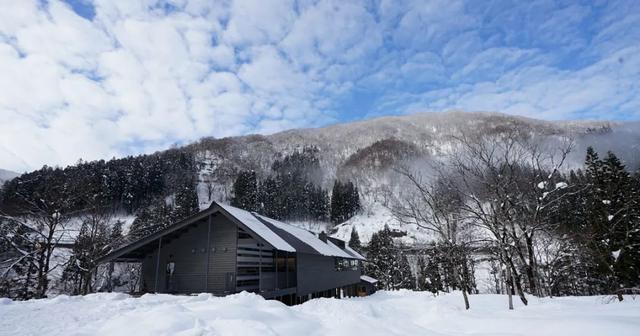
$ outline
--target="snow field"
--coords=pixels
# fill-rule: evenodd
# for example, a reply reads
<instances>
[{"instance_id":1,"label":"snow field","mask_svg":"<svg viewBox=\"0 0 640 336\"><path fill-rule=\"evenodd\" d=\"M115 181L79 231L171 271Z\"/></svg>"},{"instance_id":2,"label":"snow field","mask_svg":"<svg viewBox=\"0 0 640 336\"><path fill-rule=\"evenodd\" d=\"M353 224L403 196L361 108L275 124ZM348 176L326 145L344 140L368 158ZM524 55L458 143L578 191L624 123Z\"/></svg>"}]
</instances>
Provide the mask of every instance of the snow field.
<instances>
[{"instance_id":1,"label":"snow field","mask_svg":"<svg viewBox=\"0 0 640 336\"><path fill-rule=\"evenodd\" d=\"M530 306L525 307L516 302L516 311L506 310L506 297L498 295L474 295L470 297L472 310L464 311L461 293L447 294L435 297L428 293L403 290L395 292L379 292L370 297L345 299L317 299L292 307L248 293L242 293L225 297L214 297L208 294L195 296L145 295L136 299L124 294L96 294L75 297L61 296L51 299L16 302L0 298L0 335L262 335L302 335L306 336L347 335L367 336L386 335L560 335L566 336L613 335L620 336L640 334L640 299L627 298L623 303L614 302L604 297L531 298Z\"/></svg>"}]
</instances>

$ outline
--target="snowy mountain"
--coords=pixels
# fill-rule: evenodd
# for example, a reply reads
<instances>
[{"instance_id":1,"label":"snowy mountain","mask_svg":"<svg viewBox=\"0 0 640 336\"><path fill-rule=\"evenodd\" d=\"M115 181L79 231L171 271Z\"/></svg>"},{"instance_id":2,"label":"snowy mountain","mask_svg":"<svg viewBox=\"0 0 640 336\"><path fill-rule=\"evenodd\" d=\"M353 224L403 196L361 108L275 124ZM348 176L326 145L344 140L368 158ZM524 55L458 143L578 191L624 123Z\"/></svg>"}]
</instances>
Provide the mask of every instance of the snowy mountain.
<instances>
[{"instance_id":1,"label":"snowy mountain","mask_svg":"<svg viewBox=\"0 0 640 336\"><path fill-rule=\"evenodd\" d=\"M295 129L266 136L254 135L216 139L208 138L187 147L195 150L206 173L215 175L201 181L230 185L233 174L226 180L224 174L237 169L252 169L265 172L276 158L305 146L315 146L320 149L321 163L325 171L324 180L328 183L336 177L349 177L353 171L358 171L363 168L372 171L378 171L385 168L385 162L374 157L386 156L391 162L409 157L435 155L451 150L451 135L498 132L506 128L519 128L540 136L551 137L568 134L576 139L578 146L575 151L577 161L582 161L584 152L582 147L595 144L600 150L617 149L622 157L637 158L640 153L640 132L640 123L622 124L604 121L546 121L494 113L447 112L443 113L424 113L405 116L385 117L312 129ZM213 197L224 198L229 196L223 191L229 189L220 187L220 191ZM380 141L387 141L387 147L376 143Z\"/></svg>"},{"instance_id":2,"label":"snowy mountain","mask_svg":"<svg viewBox=\"0 0 640 336\"><path fill-rule=\"evenodd\" d=\"M425 113L403 116L385 117L312 129L296 129L265 136L255 135L217 139L204 139L187 147L194 151L200 167L198 190L200 204L202 208L213 200L224 201L230 198L233 181L239 170L253 170L264 175L268 173L274 160L305 146L319 147L320 163L323 169L322 186L329 189L336 178L351 180L358 185L363 203L363 212L349 221L335 228L336 236L347 239L352 227L364 232L363 239L365 243L372 233L381 229L385 224L393 228L407 233L405 239L407 243L418 242L429 238L422 232L414 228L399 227L382 204L386 190L398 186L390 168L395 164L402 161L428 160L432 157L448 153L454 149L452 137L462 134L486 134L515 128L556 142L562 137L571 137L577 143L566 167L572 168L582 165L587 146L593 146L600 151L613 150L623 158L631 169L636 169L640 161L640 123L621 123L602 121L546 121L495 113L446 112L442 113Z\"/></svg>"},{"instance_id":3,"label":"snowy mountain","mask_svg":"<svg viewBox=\"0 0 640 336\"><path fill-rule=\"evenodd\" d=\"M363 242L367 242L372 233L380 230L386 225L397 232L403 242L410 244L428 241L430 236L417 228L400 226L387 209L388 195L401 187L400 177L391 169L399 163L425 164L434 157L455 151L453 137L463 134L472 135L493 134L515 129L552 142L571 137L577 143L566 167L577 167L583 165L586 146L593 145L599 151L614 150L631 170L638 169L640 161L640 123L624 123L601 121L546 121L495 113L446 112L442 113L425 113L403 116L384 117L311 129L295 129L269 135L250 135L218 139L206 138L187 146L143 156L84 163L60 170L48 168L22 176L23 181L14 183L13 188L32 188L21 193L35 192L42 186L66 185L72 190L83 193L90 187L92 193L108 198L131 215L138 215L153 202L174 203L177 198L190 203L189 195L179 195L186 185L194 186L197 199L193 207L205 208L213 201L228 202L233 195L233 184L241 171L254 171L259 179L271 175L274 162L306 147L315 146L320 171L314 173L314 182L329 192L336 179L352 181L358 187L362 209L355 217L334 227L328 223L298 222L298 224L313 230L329 230L339 238L348 238L353 226L361 233ZM2 171L0 179L16 175ZM166 219L177 218L185 214L175 213Z\"/></svg>"},{"instance_id":4,"label":"snowy mountain","mask_svg":"<svg viewBox=\"0 0 640 336\"><path fill-rule=\"evenodd\" d=\"M71 243L82 234L83 219L105 213L103 237L120 221L123 233L129 234L123 241L151 234L206 207L213 201L226 202L316 232L324 231L336 237L347 240L355 228L362 243L377 242L372 246L402 246L405 254L396 264L403 275L398 283L403 286L414 285L405 275L421 273L417 253L431 253L434 260L448 251L429 247L431 242L442 239L436 232L401 223L392 213L391 208L412 201L402 195L412 187L396 168L406 165L429 173L429 166L460 148L456 136L476 137L495 134L497 143L513 132L552 147L562 146L569 137L576 145L563 168L607 167L608 172L635 171L640 163L640 123L620 123L596 121L551 122L492 113L448 112L381 118L314 129L296 129L270 135L252 135L219 139L207 138L196 143L151 154L104 161L83 162L67 167L44 167L8 181L0 191L0 211L15 216L35 213L38 218L62 218L62 226L53 228L55 242ZM483 248L468 257L474 268L475 288L482 292L497 292L496 261ZM612 204L613 194L591 199L591 193L579 193L558 205L561 223L572 225L590 213L591 208L581 209L582 204ZM564 242L550 233L531 243L551 259L541 264L562 268L565 262L573 263L583 252L562 253L561 262L551 258L563 246L550 244ZM516 176L518 183L534 187L536 193L506 193L509 198L530 201L545 198L551 189L539 194L547 186L537 178L548 174L546 167L541 174ZM69 250L54 252L54 269L46 275L58 281L70 256ZM476 241L492 231L478 225L464 232ZM604 161L597 159L596 151L590 151L590 165L585 165L586 146L594 146L598 152L614 151L616 155L603 155ZM573 183L578 186L603 184L612 179L589 180L575 176ZM619 173L619 180L630 190L637 177ZM59 282L49 292L67 292L66 282ZM484 202L500 202L501 193L489 194ZM619 203L626 207L636 203L625 195ZM561 180L552 182L559 191L568 185ZM120 243L119 238L107 238L99 242ZM524 219L531 213L518 208ZM369 249L369 253L394 250L385 247L385 251ZM560 288L556 292L579 294ZM602 217L602 221L612 221L613 217ZM522 209L530 209L529 204L522 203ZM565 175L559 174L558 179L570 179ZM619 253L620 247L613 247L612 252ZM387 254L376 260L389 260ZM487 187L479 193L495 190ZM530 223L526 220L513 223Z\"/></svg>"}]
</instances>

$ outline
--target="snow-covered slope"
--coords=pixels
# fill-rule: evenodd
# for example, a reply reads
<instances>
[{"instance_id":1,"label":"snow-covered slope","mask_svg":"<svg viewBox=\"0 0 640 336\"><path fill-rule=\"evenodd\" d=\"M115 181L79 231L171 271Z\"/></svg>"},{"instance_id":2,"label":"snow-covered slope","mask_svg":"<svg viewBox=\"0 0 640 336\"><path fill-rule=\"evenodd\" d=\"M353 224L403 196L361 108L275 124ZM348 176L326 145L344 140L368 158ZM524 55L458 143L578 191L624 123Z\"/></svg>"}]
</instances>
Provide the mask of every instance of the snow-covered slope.
<instances>
[{"instance_id":1,"label":"snow-covered slope","mask_svg":"<svg viewBox=\"0 0 640 336\"><path fill-rule=\"evenodd\" d=\"M566 166L573 168L582 164L587 146L592 145L602 151L613 150L623 159L630 169L637 168L640 162L640 123L620 123L601 121L546 121L495 113L446 112L442 113L425 113L403 116L385 117L312 129L296 129L266 136L256 135L218 139L206 139L187 147L194 151L200 168L198 190L200 204L203 209L212 201L227 201L231 194L233 180L240 170L254 170L263 175L267 174L274 160L305 146L315 146L319 148L320 161L323 171L323 187L330 189L335 178L352 180L359 188L364 210L362 214L337 228L337 235L343 238L348 237L352 227L356 227L365 243L371 234L387 224L392 228L407 232L408 236L403 239L408 243L420 241L427 236L416 228L400 228L383 206L387 193L398 186L398 177L390 172L390 166L404 160L415 162L429 161L432 157L454 150L452 137L461 133L484 134L509 129L518 129L550 141L558 141L565 136L575 139L576 147Z\"/></svg>"},{"instance_id":2,"label":"snow-covered slope","mask_svg":"<svg viewBox=\"0 0 640 336\"><path fill-rule=\"evenodd\" d=\"M289 307L277 301L267 301L254 294L242 293L221 298L205 294L197 296L145 295L138 299L122 294L96 294L75 297L61 296L51 299L12 302L7 299L0 299L0 335L190 335L248 336L295 335L317 336L386 335L529 335L598 336L605 335L626 336L637 335L640 328L640 300L626 300L620 303L601 297L571 297L538 299L533 297L527 308L516 302L516 311L507 311L505 295L470 295L471 311L464 311L461 294L457 293L435 297L425 292L413 292L404 290L396 292L379 292L370 297L346 299L315 299L298 306Z\"/></svg>"},{"instance_id":3,"label":"snow-covered slope","mask_svg":"<svg viewBox=\"0 0 640 336\"><path fill-rule=\"evenodd\" d=\"M390 210L377 203L371 203L366 210L356 215L347 221L334 227L332 236L348 241L350 238L351 232L355 227L361 241L368 242L373 234L383 229L386 224L391 230L399 233L398 241L408 245L413 245L430 241L434 238L427 231L416 226L409 226L401 225L393 216Z\"/></svg>"},{"instance_id":4,"label":"snow-covered slope","mask_svg":"<svg viewBox=\"0 0 640 336\"><path fill-rule=\"evenodd\" d=\"M583 138L590 130L622 126L615 123L596 121L574 121L568 122L546 121L495 113L446 112L444 113L424 113L402 116L384 117L311 129L294 129L266 136L256 135L218 139L205 139L188 147L195 150L205 172L200 176L201 182L213 184L211 199L224 198L229 188L234 171L241 169L252 169L262 173L269 170L272 162L280 156L306 146L317 146L320 150L320 160L325 172L325 183L331 183L343 164L350 162L351 156L381 140L393 139L427 155L433 155L451 150L451 136L472 132L479 134L498 131L507 128L519 128L540 136L570 135ZM370 165L365 159L360 165ZM580 161L584 155L580 152ZM351 168L363 168L356 166Z\"/></svg>"}]
</instances>

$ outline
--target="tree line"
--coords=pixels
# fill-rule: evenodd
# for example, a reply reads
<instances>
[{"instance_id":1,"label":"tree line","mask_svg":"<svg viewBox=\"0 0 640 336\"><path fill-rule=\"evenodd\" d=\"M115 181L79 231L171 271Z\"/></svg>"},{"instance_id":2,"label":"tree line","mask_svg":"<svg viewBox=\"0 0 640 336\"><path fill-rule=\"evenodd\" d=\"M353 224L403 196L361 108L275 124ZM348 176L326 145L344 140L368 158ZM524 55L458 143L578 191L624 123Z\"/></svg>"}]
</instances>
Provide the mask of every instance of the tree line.
<instances>
[{"instance_id":1,"label":"tree line","mask_svg":"<svg viewBox=\"0 0 640 336\"><path fill-rule=\"evenodd\" d=\"M468 294L473 293L470 274L475 258L481 255L490 264L495 282L494 292L507 294L509 308L513 309L512 296L517 296L526 306L529 295L542 296L607 294L623 300L625 293L640 292L640 176L630 174L612 151L602 160L592 148L588 149L583 169L563 170L569 152L574 148L569 138L559 145L540 142L529 134L511 131L472 137L463 135L455 139L458 146L452 154L428 167L399 167L395 170L406 179L407 186L390 207L397 219L404 224L417 226L432 233L435 237L434 248L428 250L429 257L420 261L418 268L426 270L419 281L426 288L443 289L442 282L446 277L450 287L461 289L467 310L470 306ZM447 261L439 274L427 275L435 269L427 265L439 260Z\"/></svg>"},{"instance_id":2,"label":"tree line","mask_svg":"<svg viewBox=\"0 0 640 336\"><path fill-rule=\"evenodd\" d=\"M387 205L400 224L417 226L431 233L434 241L424 248L408 247L396 242L394 232L388 228L374 234L367 246L361 244L357 231L353 229L350 245L367 255L366 272L379 279L381 288L390 289L408 288L436 292L460 290L467 308L471 306L469 295L478 292L474 274L479 259L489 265L494 286L491 291L507 295L510 308L514 297L527 305L529 296L548 296L608 294L623 300L626 294L640 291L640 174L630 172L612 151L600 158L599 153L589 148L582 168L567 169L567 156L574 149L571 140L548 143L517 129L507 129L496 133L456 136L452 153L428 162L404 163L393 168L403 182ZM0 193L0 295L22 299L47 296L52 272L60 270L62 291L75 294L87 293L107 284L98 281L96 260L120 244L149 234L198 211L195 176L197 171L193 156L180 149L160 153L108 161L83 162L63 169L46 167L9 181ZM323 179L317 147L306 147L275 160L269 172L240 171L235 179L231 201L233 205L278 219L345 222L360 210L359 190L352 182L335 180L331 193L321 187ZM59 262L55 250L65 242L65 233L70 226L78 227L70 260ZM104 269L101 278L112 278L111 283L135 287L135 277L127 270ZM124 235L123 223L117 215L123 212L136 216L128 235Z\"/></svg>"},{"instance_id":3,"label":"tree line","mask_svg":"<svg viewBox=\"0 0 640 336\"><path fill-rule=\"evenodd\" d=\"M0 296L24 299L45 297L51 288L70 294L85 294L97 290L111 290L110 286L127 286L134 289L137 280L136 265L98 267L97 261L111 250L129 242L151 234L175 222L199 211L196 189L197 168L193 156L185 150L170 150L159 153L108 161L80 162L76 165L63 168L44 167L11 180L4 187L0 196ZM236 206L280 219L303 219L344 221L355 214L360 206L357 188L352 183L335 182L333 207L326 190L318 186L322 177L316 148L308 147L300 151L296 151L273 163L272 174L259 182L254 172L240 171L234 184L234 195L231 201ZM122 215L135 217L126 235ZM68 258L60 258L57 254L62 247L71 252ZM61 274L52 284L52 273Z\"/></svg>"},{"instance_id":4,"label":"tree line","mask_svg":"<svg viewBox=\"0 0 640 336\"><path fill-rule=\"evenodd\" d=\"M302 151L297 150L272 164L271 171L260 179L255 171L241 171L234 182L231 204L240 208L260 213L271 218L283 220L308 220L324 222L330 221L336 224L346 221L360 210L360 201L357 187L350 181L344 182L335 180L330 198L327 190L319 186L322 179L322 171L317 155L318 149L314 147L304 147Z\"/></svg>"},{"instance_id":5,"label":"tree line","mask_svg":"<svg viewBox=\"0 0 640 336\"><path fill-rule=\"evenodd\" d=\"M95 289L97 260L127 239L134 239L160 229L171 222L189 215L198 211L195 174L196 169L193 157L187 151L169 150L159 153L106 161L80 162L76 165L63 168L44 167L33 172L24 174L5 183L0 194L0 296L24 299L45 297L52 285L71 294L88 293ZM117 215L130 214L137 216L127 237L123 236L123 224ZM61 248L71 248L71 258L61 258L58 254ZM52 272L63 273L59 283L51 284Z\"/></svg>"},{"instance_id":6,"label":"tree line","mask_svg":"<svg viewBox=\"0 0 640 336\"><path fill-rule=\"evenodd\" d=\"M361 243L356 228L352 229L349 246L360 252L365 253L367 258L365 265L364 273L378 280L378 289L391 290L405 289L431 292L435 294L460 290L464 293L478 293L475 277L475 262L468 249L453 250L450 245L434 242L419 248L407 246L394 240L395 234L386 224L383 229L373 234L369 243L363 246ZM469 304L467 295L465 295L465 304ZM415 269L412 269L411 264L415 264Z\"/></svg>"}]
</instances>

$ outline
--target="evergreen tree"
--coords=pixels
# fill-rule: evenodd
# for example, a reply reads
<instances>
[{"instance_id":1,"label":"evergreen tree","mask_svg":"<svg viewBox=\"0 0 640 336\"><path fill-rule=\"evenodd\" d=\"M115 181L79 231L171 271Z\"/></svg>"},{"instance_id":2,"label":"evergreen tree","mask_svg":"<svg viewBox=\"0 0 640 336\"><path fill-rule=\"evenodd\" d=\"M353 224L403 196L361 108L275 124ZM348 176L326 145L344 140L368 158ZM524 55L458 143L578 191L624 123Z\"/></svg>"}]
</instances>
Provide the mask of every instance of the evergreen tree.
<instances>
[{"instance_id":1,"label":"evergreen tree","mask_svg":"<svg viewBox=\"0 0 640 336\"><path fill-rule=\"evenodd\" d=\"M367 263L365 268L365 272L378 280L378 287L382 289L392 289L393 279L393 270L395 266L395 256L394 245L389 228L385 225L384 229L373 234L367 248Z\"/></svg>"},{"instance_id":2,"label":"evergreen tree","mask_svg":"<svg viewBox=\"0 0 640 336\"><path fill-rule=\"evenodd\" d=\"M19 300L27 300L36 296L36 265L33 259L35 252L35 247L28 237L30 233L25 227L9 220L0 219L0 260L5 264L2 266L11 265L7 268L0 268L4 275L0 277L0 297L6 297Z\"/></svg>"},{"instance_id":3,"label":"evergreen tree","mask_svg":"<svg viewBox=\"0 0 640 336\"><path fill-rule=\"evenodd\" d=\"M329 198L327 192L321 188L315 186L311 184L309 188L308 201L308 210L310 219L317 221L327 221L329 214Z\"/></svg>"},{"instance_id":4,"label":"evergreen tree","mask_svg":"<svg viewBox=\"0 0 640 336\"><path fill-rule=\"evenodd\" d=\"M362 249L361 241L360 240L359 235L355 227L353 227L350 236L350 241L349 239L348 246L349 246L356 251L360 252Z\"/></svg>"},{"instance_id":5,"label":"evergreen tree","mask_svg":"<svg viewBox=\"0 0 640 336\"><path fill-rule=\"evenodd\" d=\"M188 179L181 182L174 195L174 200L171 211L171 221L175 222L183 219L198 212L199 209L197 193L195 189L195 183L194 179Z\"/></svg>"},{"instance_id":6,"label":"evergreen tree","mask_svg":"<svg viewBox=\"0 0 640 336\"><path fill-rule=\"evenodd\" d=\"M112 244L110 245L118 245L116 244L118 243L114 244L114 242L119 242L123 239L123 228L124 222L120 220L117 220L111 229L111 234L110 232L109 240Z\"/></svg>"},{"instance_id":7,"label":"evergreen tree","mask_svg":"<svg viewBox=\"0 0 640 336\"><path fill-rule=\"evenodd\" d=\"M332 190L331 207L331 221L336 224L342 223L355 215L360 209L360 203L358 189L351 181L344 183L336 179Z\"/></svg>"},{"instance_id":8,"label":"evergreen tree","mask_svg":"<svg viewBox=\"0 0 640 336\"><path fill-rule=\"evenodd\" d=\"M343 209L345 201L344 196L342 192L342 183L338 180L336 180L333 186L331 198L331 207L330 218L332 223L337 224L342 222L344 209Z\"/></svg>"},{"instance_id":9,"label":"evergreen tree","mask_svg":"<svg viewBox=\"0 0 640 336\"><path fill-rule=\"evenodd\" d=\"M437 253L435 249L435 244L431 248L427 249L425 255L419 256L417 266L417 289L423 291L429 291L435 294L444 290L440 267L438 261Z\"/></svg>"},{"instance_id":10,"label":"evergreen tree","mask_svg":"<svg viewBox=\"0 0 640 336\"><path fill-rule=\"evenodd\" d=\"M75 269L69 270L78 272L76 293L85 294L92 292L94 282L93 275L98 265L97 260L107 254L109 247L112 243L110 239L113 233L112 226L112 210L105 208L95 208L90 210L82 216L82 222L80 230L72 250L73 254L73 262Z\"/></svg>"},{"instance_id":11,"label":"evergreen tree","mask_svg":"<svg viewBox=\"0 0 640 336\"><path fill-rule=\"evenodd\" d=\"M65 197L58 197L59 201L69 203L63 209L76 211L88 208L98 200L103 201L114 207L134 213L147 206L155 199L172 195L177 193L186 178L195 187L196 164L192 153L183 149L174 149L149 155L133 156L106 161L102 160L87 162L81 160L76 164L63 169L44 166L42 169L27 173L7 182L3 189L2 210L14 213L30 204L21 195L35 195L46 190L58 189L66 193Z\"/></svg>"},{"instance_id":12,"label":"evergreen tree","mask_svg":"<svg viewBox=\"0 0 640 336\"><path fill-rule=\"evenodd\" d=\"M255 210L271 218L286 220L307 220L326 221L329 215L329 198L326 191L317 185L317 182L322 180L320 164L316 156L318 151L315 147L306 147L301 151L295 151L281 160L277 160L273 163L270 176L260 182L256 182L257 188ZM253 178L248 178L252 182L242 184L250 187L241 189L253 190ZM241 191L240 195L252 195L252 192ZM242 207L240 202L235 202L236 205ZM245 203L251 203L251 199Z\"/></svg>"},{"instance_id":13,"label":"evergreen tree","mask_svg":"<svg viewBox=\"0 0 640 336\"><path fill-rule=\"evenodd\" d=\"M120 220L117 220L111 229L111 232L109 236L109 245L111 248L104 252L107 254L113 249L118 247L122 245L124 240L123 231L123 226L124 222ZM107 291L110 292L113 290L114 283L119 285L119 281L115 281L114 278L115 264L110 262L107 271Z\"/></svg>"},{"instance_id":14,"label":"evergreen tree","mask_svg":"<svg viewBox=\"0 0 640 336\"><path fill-rule=\"evenodd\" d=\"M156 200L153 204L139 211L136 218L133 222L130 229L129 235L133 241L152 234L171 224L171 207L164 202L164 200Z\"/></svg>"},{"instance_id":15,"label":"evergreen tree","mask_svg":"<svg viewBox=\"0 0 640 336\"><path fill-rule=\"evenodd\" d=\"M258 212L274 219L282 219L284 216L284 210L286 207L281 203L282 198L279 192L279 184L276 179L269 177L260 183L260 191L258 195Z\"/></svg>"},{"instance_id":16,"label":"evergreen tree","mask_svg":"<svg viewBox=\"0 0 640 336\"><path fill-rule=\"evenodd\" d=\"M250 211L259 211L258 202L258 184L256 174L254 171L241 171L238 175L233 185L233 196L231 199L231 205Z\"/></svg>"},{"instance_id":17,"label":"evergreen tree","mask_svg":"<svg viewBox=\"0 0 640 336\"><path fill-rule=\"evenodd\" d=\"M420 291L430 291L436 293L432 288L431 280L428 273L427 263L424 256L419 256L417 262L417 278L416 289Z\"/></svg>"},{"instance_id":18,"label":"evergreen tree","mask_svg":"<svg viewBox=\"0 0 640 336\"><path fill-rule=\"evenodd\" d=\"M397 253L396 258L396 266L393 271L393 289L415 289L415 278L413 274L407 257L400 247Z\"/></svg>"},{"instance_id":19,"label":"evergreen tree","mask_svg":"<svg viewBox=\"0 0 640 336\"><path fill-rule=\"evenodd\" d=\"M600 160L592 147L587 150L586 167L586 187L583 194L584 204L583 213L584 220L579 231L580 243L586 247L593 258L595 268L591 272L601 279L605 287L605 291L617 294L619 300L623 299L622 293L625 288L632 288L640 284L640 217L638 207L640 203L639 193L632 178L618 158L610 151L604 160Z\"/></svg>"}]
</instances>

